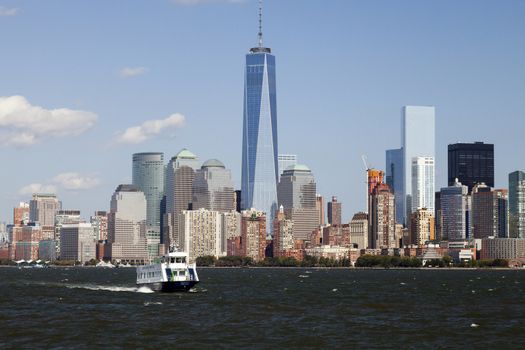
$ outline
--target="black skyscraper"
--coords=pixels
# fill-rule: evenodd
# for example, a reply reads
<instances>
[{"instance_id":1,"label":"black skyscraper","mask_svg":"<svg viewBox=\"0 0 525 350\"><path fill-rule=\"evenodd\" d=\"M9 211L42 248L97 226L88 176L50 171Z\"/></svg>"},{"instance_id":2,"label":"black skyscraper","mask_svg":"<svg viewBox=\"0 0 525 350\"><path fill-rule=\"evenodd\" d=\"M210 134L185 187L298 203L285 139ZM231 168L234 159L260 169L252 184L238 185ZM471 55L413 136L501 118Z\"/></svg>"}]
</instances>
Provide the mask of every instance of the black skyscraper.
<instances>
[{"instance_id":1,"label":"black skyscraper","mask_svg":"<svg viewBox=\"0 0 525 350\"><path fill-rule=\"evenodd\" d=\"M453 186L456 177L464 185L468 186L469 193L476 183L484 182L487 186L494 187L494 145L481 142L473 143L459 143L448 145L448 185Z\"/></svg>"}]
</instances>

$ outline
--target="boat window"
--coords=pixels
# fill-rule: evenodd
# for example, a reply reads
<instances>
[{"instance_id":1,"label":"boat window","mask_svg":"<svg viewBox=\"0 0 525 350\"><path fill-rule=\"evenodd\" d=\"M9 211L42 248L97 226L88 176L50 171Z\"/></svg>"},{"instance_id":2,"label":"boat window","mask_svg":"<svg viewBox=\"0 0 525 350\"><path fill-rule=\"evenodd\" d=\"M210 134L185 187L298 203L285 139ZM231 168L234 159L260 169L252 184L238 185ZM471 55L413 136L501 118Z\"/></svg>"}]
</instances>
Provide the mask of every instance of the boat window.
<instances>
[{"instance_id":1,"label":"boat window","mask_svg":"<svg viewBox=\"0 0 525 350\"><path fill-rule=\"evenodd\" d=\"M171 258L171 263L175 263L175 258Z\"/></svg>"},{"instance_id":2,"label":"boat window","mask_svg":"<svg viewBox=\"0 0 525 350\"><path fill-rule=\"evenodd\" d=\"M178 257L177 258L176 260L178 260L175 262L180 263L182 262L182 258Z\"/></svg>"}]
</instances>

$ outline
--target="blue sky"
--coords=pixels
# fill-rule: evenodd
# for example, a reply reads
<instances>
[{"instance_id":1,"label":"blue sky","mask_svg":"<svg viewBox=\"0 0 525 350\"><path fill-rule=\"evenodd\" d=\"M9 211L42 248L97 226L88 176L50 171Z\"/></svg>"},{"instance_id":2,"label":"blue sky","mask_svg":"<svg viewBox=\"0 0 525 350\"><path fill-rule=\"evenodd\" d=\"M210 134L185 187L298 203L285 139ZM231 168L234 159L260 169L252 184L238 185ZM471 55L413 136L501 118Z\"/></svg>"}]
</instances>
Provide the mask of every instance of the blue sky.
<instances>
[{"instance_id":1,"label":"blue sky","mask_svg":"<svg viewBox=\"0 0 525 350\"><path fill-rule=\"evenodd\" d=\"M0 141L0 221L11 221L12 207L22 200L29 200L31 189L56 190L67 209L80 209L86 218L95 210L108 210L111 195L118 184L131 181L131 153L145 151L163 151L167 160L185 146L198 155L201 161L216 157L232 169L235 183L240 186L244 54L257 42L257 2L253 0L119 0L0 0ZM266 0L264 12L264 41L276 54L280 153L295 153L315 174L319 192L328 198L336 194L343 203L343 220L365 207L362 154L366 154L372 167L384 168L384 149L400 147L400 108L406 105L436 105L436 188L446 185L446 146L455 141L482 141L495 143L496 187L507 187L507 174L515 169L525 170L523 135L525 128L525 45L525 2L518 0L495 1L473 0L369 0Z\"/></svg>"}]
</instances>

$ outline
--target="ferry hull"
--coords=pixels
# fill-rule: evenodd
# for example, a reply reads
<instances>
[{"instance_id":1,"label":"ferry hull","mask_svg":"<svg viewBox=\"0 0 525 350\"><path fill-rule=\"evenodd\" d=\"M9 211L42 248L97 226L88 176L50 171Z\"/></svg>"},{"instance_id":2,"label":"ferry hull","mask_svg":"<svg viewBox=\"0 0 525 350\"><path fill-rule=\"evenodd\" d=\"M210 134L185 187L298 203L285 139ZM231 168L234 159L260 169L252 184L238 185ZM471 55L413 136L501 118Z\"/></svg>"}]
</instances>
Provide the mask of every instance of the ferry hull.
<instances>
[{"instance_id":1,"label":"ferry hull","mask_svg":"<svg viewBox=\"0 0 525 350\"><path fill-rule=\"evenodd\" d=\"M187 292L196 285L199 281L175 281L177 282L171 281L173 282L160 282L156 283L138 284L138 286L145 286L151 289L156 292L170 293L177 292Z\"/></svg>"}]
</instances>

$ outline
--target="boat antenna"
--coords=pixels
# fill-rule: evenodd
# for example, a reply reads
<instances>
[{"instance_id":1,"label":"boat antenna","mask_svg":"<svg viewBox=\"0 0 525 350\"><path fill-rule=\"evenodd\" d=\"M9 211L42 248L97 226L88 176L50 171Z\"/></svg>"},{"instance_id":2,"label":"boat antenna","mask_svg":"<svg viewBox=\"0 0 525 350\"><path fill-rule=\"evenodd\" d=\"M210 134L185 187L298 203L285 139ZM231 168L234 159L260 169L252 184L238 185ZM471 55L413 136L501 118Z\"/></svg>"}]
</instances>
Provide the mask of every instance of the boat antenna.
<instances>
[{"instance_id":1,"label":"boat antenna","mask_svg":"<svg viewBox=\"0 0 525 350\"><path fill-rule=\"evenodd\" d=\"M259 0L259 24L258 41L259 47L262 48L263 46L263 42L262 23L262 0Z\"/></svg>"}]
</instances>

